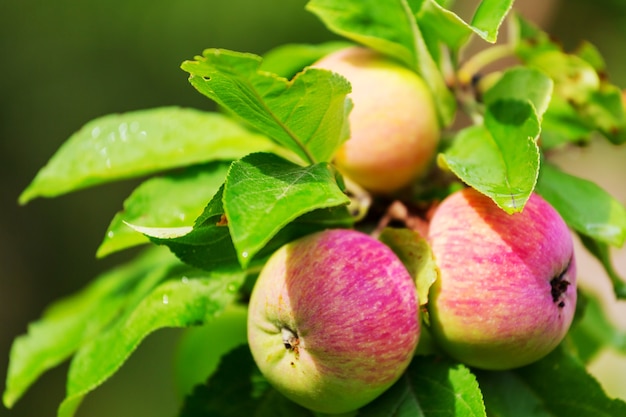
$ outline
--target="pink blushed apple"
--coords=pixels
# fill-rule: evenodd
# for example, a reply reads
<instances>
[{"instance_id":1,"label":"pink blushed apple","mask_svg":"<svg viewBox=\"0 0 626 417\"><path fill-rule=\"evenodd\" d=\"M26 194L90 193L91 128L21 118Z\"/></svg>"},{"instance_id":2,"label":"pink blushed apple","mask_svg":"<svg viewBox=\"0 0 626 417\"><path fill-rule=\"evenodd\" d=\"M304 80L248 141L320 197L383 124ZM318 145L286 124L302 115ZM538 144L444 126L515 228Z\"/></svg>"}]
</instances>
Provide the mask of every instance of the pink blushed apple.
<instances>
[{"instance_id":1,"label":"pink blushed apple","mask_svg":"<svg viewBox=\"0 0 626 417\"><path fill-rule=\"evenodd\" d=\"M323 58L312 66L333 71L342 75L351 83L352 91L350 95L354 106L349 116L350 128L350 137L340 148L335 157L335 163L340 171L362 187L376 194L391 194L409 185L427 170L434 157L440 135L435 105L429 89L419 75L397 62L367 48L354 46L342 49Z\"/></svg>"},{"instance_id":2,"label":"pink blushed apple","mask_svg":"<svg viewBox=\"0 0 626 417\"><path fill-rule=\"evenodd\" d=\"M392 385L402 374L410 362L418 341L420 328L417 294L413 280L397 256L383 243L361 232L341 229L319 232L287 244L272 255L259 276L250 299L248 321L248 339L252 354L262 373L277 390L295 402L315 411L326 413L344 413L357 409L371 401Z\"/></svg>"},{"instance_id":3,"label":"pink blushed apple","mask_svg":"<svg viewBox=\"0 0 626 417\"><path fill-rule=\"evenodd\" d=\"M449 196L437 209L430 223L428 238L440 273L438 279L430 290L428 308L432 333L439 345L453 357L473 367L494 370L509 369L525 365L540 359L554 349L563 339L572 321L576 304L576 270L572 239L569 229L554 208L538 195L532 194L521 213L508 214L495 205L492 200L470 187Z\"/></svg>"}]
</instances>

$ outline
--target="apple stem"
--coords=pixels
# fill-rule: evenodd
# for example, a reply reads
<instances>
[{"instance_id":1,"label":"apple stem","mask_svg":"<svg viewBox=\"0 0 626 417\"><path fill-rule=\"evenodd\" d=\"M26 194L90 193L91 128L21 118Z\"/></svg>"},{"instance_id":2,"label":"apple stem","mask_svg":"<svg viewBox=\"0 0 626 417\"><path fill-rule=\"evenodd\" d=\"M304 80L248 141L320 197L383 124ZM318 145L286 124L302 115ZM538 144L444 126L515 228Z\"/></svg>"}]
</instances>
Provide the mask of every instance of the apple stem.
<instances>
[{"instance_id":1,"label":"apple stem","mask_svg":"<svg viewBox=\"0 0 626 417\"><path fill-rule=\"evenodd\" d=\"M470 85L478 72L486 66L498 60L513 56L514 54L514 47L510 44L503 44L487 48L477 53L466 61L459 69L457 73L457 79L460 85Z\"/></svg>"},{"instance_id":2,"label":"apple stem","mask_svg":"<svg viewBox=\"0 0 626 417\"><path fill-rule=\"evenodd\" d=\"M343 175L343 181L351 201L348 207L350 214L358 221L364 218L368 211L372 203L372 197L368 191L367 191L351 179L345 175Z\"/></svg>"},{"instance_id":3,"label":"apple stem","mask_svg":"<svg viewBox=\"0 0 626 417\"><path fill-rule=\"evenodd\" d=\"M482 77L479 73L483 68L501 59L514 56L515 49L513 44L500 44L484 49L468 59L458 70L456 74L456 92L457 98L466 113L471 119L474 124L483 124L483 106L477 98L477 94L481 94L485 90L495 83L500 76L500 73L496 71Z\"/></svg>"},{"instance_id":4,"label":"apple stem","mask_svg":"<svg viewBox=\"0 0 626 417\"><path fill-rule=\"evenodd\" d=\"M399 200L394 200L387 208L386 212L381 218L376 227L370 234L373 238L378 238L384 229L389 226L392 222L401 222L403 226L416 232L423 237L427 235L429 221L415 213L403 202Z\"/></svg>"}]
</instances>

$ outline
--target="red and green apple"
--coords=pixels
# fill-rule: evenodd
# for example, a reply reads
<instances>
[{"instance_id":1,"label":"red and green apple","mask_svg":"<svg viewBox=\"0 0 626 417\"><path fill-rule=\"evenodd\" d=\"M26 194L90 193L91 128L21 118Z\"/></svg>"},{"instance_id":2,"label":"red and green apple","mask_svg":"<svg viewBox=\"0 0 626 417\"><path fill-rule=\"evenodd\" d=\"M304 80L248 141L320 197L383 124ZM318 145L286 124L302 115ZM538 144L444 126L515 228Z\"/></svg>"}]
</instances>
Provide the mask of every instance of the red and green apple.
<instances>
[{"instance_id":1,"label":"red and green apple","mask_svg":"<svg viewBox=\"0 0 626 417\"><path fill-rule=\"evenodd\" d=\"M346 413L364 406L389 388L403 373L412 359L420 333L418 298L414 282L399 258L383 243L364 233L352 230L336 229L315 233L287 244L274 253L263 268L254 287L249 304L248 327L248 341L255 361L270 384L289 399L312 410L325 413Z\"/></svg>"},{"instance_id":2,"label":"red and green apple","mask_svg":"<svg viewBox=\"0 0 626 417\"><path fill-rule=\"evenodd\" d=\"M428 237L440 275L430 290L428 306L430 325L434 339L451 356L471 366L493 370L509 369L529 364L548 354L562 341L572 322L576 305L576 266L571 233L558 212L538 194L532 194L521 213L508 214L497 206L491 199L470 187L448 196L435 211L429 227Z\"/></svg>"}]
</instances>

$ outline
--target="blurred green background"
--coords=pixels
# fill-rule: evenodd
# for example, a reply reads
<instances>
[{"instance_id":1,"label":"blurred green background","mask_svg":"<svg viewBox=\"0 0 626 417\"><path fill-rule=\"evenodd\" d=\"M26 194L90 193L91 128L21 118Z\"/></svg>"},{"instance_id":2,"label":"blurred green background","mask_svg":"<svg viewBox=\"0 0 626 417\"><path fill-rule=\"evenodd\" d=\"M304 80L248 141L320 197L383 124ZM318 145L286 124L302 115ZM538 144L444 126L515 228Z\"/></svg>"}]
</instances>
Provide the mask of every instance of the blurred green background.
<instances>
[{"instance_id":1,"label":"blurred green background","mask_svg":"<svg viewBox=\"0 0 626 417\"><path fill-rule=\"evenodd\" d=\"M0 321L0 387L3 391L10 345L15 336L24 333L28 322L36 319L50 302L79 289L100 272L126 259L130 254L121 254L97 261L94 255L107 225L137 182L127 181L48 200L39 199L19 208L16 198L65 139L88 120L109 113L169 105L212 109L214 105L190 87L179 63L212 46L260 54L277 45L290 42L319 42L335 38L315 17L304 10L305 0L224 0L110 0L106 2L90 0L0 0ZM180 332L161 331L148 338L116 377L87 397L77 416L157 417L175 415L178 406L172 383L172 355ZM626 2L619 0L596 0L540 1L517 0L517 8L572 48L583 38L594 42L606 57L611 78L619 85L626 85L626 60L623 56L623 46L626 42ZM0 405L0 416L52 416L64 394L67 364L47 373L10 412Z\"/></svg>"}]
</instances>

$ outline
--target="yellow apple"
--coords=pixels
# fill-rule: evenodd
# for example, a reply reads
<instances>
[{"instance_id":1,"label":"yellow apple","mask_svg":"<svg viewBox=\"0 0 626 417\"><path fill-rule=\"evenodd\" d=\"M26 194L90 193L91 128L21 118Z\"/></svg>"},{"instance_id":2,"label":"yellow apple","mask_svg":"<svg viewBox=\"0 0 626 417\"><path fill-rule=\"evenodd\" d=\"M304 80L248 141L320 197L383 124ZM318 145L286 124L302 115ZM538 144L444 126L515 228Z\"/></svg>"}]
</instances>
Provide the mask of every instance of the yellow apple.
<instances>
[{"instance_id":1,"label":"yellow apple","mask_svg":"<svg viewBox=\"0 0 626 417\"><path fill-rule=\"evenodd\" d=\"M391 194L408 186L427 170L435 154L440 135L440 130L435 107L430 91L420 76L403 65L367 48L354 46L342 49L328 55L315 63L314 67L330 70L344 76L352 85L351 98L354 106L349 117L351 135L336 153L334 161L340 172L373 194Z\"/></svg>"}]
</instances>

